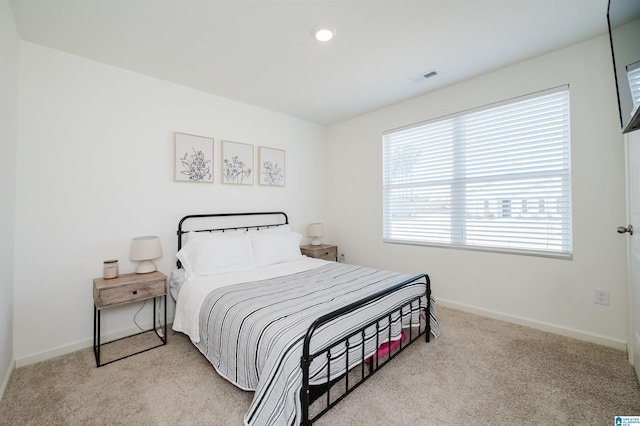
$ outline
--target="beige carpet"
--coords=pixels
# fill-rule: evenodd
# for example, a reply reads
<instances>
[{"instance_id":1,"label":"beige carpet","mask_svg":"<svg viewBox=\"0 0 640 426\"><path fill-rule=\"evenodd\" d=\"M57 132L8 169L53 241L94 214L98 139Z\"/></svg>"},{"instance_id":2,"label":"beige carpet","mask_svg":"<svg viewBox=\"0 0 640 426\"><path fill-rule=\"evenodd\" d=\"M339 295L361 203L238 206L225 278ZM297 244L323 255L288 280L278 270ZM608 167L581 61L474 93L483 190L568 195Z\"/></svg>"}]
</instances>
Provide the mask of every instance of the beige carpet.
<instances>
[{"instance_id":1,"label":"beige carpet","mask_svg":"<svg viewBox=\"0 0 640 426\"><path fill-rule=\"evenodd\" d=\"M640 415L640 387L624 352L450 309L439 308L442 337L429 343L417 342L322 418L317 424L324 425L589 425L613 425L615 415ZM240 425L252 398L252 393L239 390L218 375L199 352L182 334L170 334L168 345L96 369L91 348L16 370L0 403L0 425Z\"/></svg>"}]
</instances>

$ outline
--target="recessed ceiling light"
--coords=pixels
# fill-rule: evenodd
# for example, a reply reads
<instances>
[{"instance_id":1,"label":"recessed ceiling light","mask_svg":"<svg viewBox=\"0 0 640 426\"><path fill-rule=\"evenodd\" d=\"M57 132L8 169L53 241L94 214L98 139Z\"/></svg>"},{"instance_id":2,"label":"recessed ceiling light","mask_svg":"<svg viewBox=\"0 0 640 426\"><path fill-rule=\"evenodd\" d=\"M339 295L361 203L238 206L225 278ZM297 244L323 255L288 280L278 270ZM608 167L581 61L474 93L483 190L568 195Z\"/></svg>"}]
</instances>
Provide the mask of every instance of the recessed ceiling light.
<instances>
[{"instance_id":1,"label":"recessed ceiling light","mask_svg":"<svg viewBox=\"0 0 640 426\"><path fill-rule=\"evenodd\" d=\"M332 39L336 32L335 28L333 28L323 25L317 25L312 30L312 35L315 39L319 41L324 42L328 41Z\"/></svg>"}]
</instances>

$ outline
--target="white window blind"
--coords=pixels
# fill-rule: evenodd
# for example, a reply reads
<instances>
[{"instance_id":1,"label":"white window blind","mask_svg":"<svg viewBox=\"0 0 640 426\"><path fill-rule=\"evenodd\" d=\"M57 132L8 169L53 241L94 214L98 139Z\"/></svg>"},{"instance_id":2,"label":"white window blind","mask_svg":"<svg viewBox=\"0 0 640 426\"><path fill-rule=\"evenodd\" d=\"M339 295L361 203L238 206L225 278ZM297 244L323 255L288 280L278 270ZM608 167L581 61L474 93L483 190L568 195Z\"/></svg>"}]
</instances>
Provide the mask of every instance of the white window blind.
<instances>
[{"instance_id":1,"label":"white window blind","mask_svg":"<svg viewBox=\"0 0 640 426\"><path fill-rule=\"evenodd\" d=\"M562 257L572 257L571 216L569 110L569 92L568 85L542 92L445 117L385 132L383 136L383 237L385 242L432 245L493 250Z\"/></svg>"},{"instance_id":2,"label":"white window blind","mask_svg":"<svg viewBox=\"0 0 640 426\"><path fill-rule=\"evenodd\" d=\"M629 82L632 97L633 101L634 109L640 107L640 61L634 63L627 66L627 75Z\"/></svg>"}]
</instances>

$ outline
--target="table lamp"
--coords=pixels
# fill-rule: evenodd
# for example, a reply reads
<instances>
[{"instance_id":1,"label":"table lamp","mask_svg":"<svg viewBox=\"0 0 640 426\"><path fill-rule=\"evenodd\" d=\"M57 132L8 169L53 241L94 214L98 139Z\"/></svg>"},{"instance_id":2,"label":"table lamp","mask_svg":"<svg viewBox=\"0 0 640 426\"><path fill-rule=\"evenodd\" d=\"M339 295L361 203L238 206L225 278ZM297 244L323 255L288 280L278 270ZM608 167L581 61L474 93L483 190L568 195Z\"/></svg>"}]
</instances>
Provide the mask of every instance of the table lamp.
<instances>
[{"instance_id":1,"label":"table lamp","mask_svg":"<svg viewBox=\"0 0 640 426\"><path fill-rule=\"evenodd\" d=\"M323 224L321 223L313 223L308 226L308 233L307 231L308 236L312 238L309 245L321 245L322 243L321 239L318 237L322 237L324 233Z\"/></svg>"},{"instance_id":2,"label":"table lamp","mask_svg":"<svg viewBox=\"0 0 640 426\"><path fill-rule=\"evenodd\" d=\"M130 259L136 261L142 261L136 268L135 272L139 274L150 273L157 270L157 266L152 260L162 256L162 251L159 237L155 236L143 236L139 237L133 238L130 251Z\"/></svg>"}]
</instances>

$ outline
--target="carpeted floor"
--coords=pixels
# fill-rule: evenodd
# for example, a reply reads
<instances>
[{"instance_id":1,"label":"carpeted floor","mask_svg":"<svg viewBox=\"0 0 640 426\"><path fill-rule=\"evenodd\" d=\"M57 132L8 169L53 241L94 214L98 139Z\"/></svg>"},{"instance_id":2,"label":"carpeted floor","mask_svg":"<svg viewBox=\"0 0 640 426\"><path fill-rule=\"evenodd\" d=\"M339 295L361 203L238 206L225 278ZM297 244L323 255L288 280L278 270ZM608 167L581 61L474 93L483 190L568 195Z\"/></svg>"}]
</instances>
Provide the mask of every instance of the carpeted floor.
<instances>
[{"instance_id":1,"label":"carpeted floor","mask_svg":"<svg viewBox=\"0 0 640 426\"><path fill-rule=\"evenodd\" d=\"M613 425L615 415L640 415L640 387L624 352L467 313L439 307L442 336L428 343L416 342L320 420L318 425L493 425L506 424L529 425ZM18 369L14 372L0 406L0 425L241 425L253 394L238 389L220 377L183 334L170 334L168 345L99 368L95 367L92 350L88 349Z\"/></svg>"}]
</instances>

